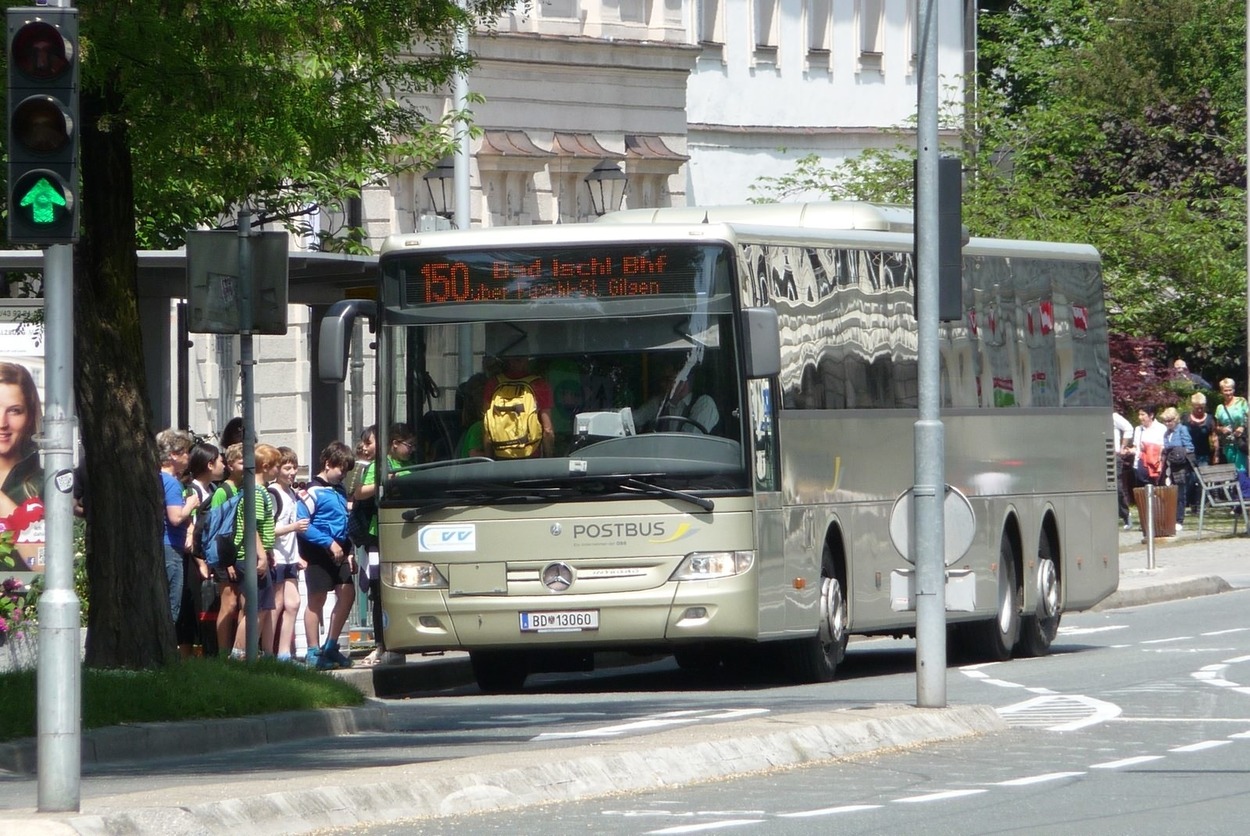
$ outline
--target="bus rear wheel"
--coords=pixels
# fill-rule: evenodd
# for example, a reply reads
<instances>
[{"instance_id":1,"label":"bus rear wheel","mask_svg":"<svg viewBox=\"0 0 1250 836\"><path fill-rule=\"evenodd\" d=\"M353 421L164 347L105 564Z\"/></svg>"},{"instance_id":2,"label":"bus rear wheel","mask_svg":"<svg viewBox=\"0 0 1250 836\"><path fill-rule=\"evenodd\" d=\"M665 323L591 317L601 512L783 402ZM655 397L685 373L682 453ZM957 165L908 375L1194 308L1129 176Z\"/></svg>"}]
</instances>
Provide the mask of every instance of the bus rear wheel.
<instances>
[{"instance_id":1,"label":"bus rear wheel","mask_svg":"<svg viewBox=\"0 0 1250 836\"><path fill-rule=\"evenodd\" d=\"M528 662L523 652L489 651L471 651L469 655L474 677L479 688L484 694L500 694L520 692L528 675Z\"/></svg>"},{"instance_id":2,"label":"bus rear wheel","mask_svg":"<svg viewBox=\"0 0 1250 836\"><path fill-rule=\"evenodd\" d=\"M1020 637L1016 650L1020 655L1033 657L1047 655L1056 636L1062 613L1062 589L1056 566L1056 551L1049 532L1044 532L1039 543L1037 605L1033 612L1022 619Z\"/></svg>"},{"instance_id":3,"label":"bus rear wheel","mask_svg":"<svg viewBox=\"0 0 1250 836\"><path fill-rule=\"evenodd\" d=\"M1021 603L1014 548L1008 533L1004 531L1000 543L996 616L991 620L965 625L965 635L969 640L970 650L985 661L1005 661L1011 658L1013 649L1019 637Z\"/></svg>"},{"instance_id":4,"label":"bus rear wheel","mask_svg":"<svg viewBox=\"0 0 1250 836\"><path fill-rule=\"evenodd\" d=\"M819 603L819 627L816 635L792 641L787 644L784 658L787 671L794 680L805 683L833 681L838 665L843 661L848 641L848 620L845 588L836 573L832 556L827 545L822 558L822 573Z\"/></svg>"}]
</instances>

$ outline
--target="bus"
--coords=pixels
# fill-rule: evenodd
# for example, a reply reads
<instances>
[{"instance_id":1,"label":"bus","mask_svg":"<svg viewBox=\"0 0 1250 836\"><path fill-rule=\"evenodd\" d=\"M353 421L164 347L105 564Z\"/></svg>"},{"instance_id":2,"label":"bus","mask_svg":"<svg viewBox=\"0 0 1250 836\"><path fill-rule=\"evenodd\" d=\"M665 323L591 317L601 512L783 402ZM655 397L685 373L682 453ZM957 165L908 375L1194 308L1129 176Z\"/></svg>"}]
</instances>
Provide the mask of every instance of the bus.
<instances>
[{"instance_id":1,"label":"bus","mask_svg":"<svg viewBox=\"0 0 1250 836\"><path fill-rule=\"evenodd\" d=\"M339 302L322 323L320 375L341 382L353 321L368 315L376 335L381 595L385 646L400 653L467 650L477 682L486 693L517 690L532 672L590 669L599 651L672 654L682 668L709 670L763 654L798 682L832 681L852 635L914 636L916 614L898 600L891 578L909 568L888 534L891 508L914 481L914 424L919 416L912 213L907 208L844 203L623 211L588 224L394 234L380 250L378 299ZM1116 489L1107 326L1098 253L1089 246L971 238L962 251L962 320L941 323L941 393L947 482L967 496L976 517L972 547L950 567L971 585L968 605L947 615L949 635L963 653L988 661L1048 653L1063 613L1091 607L1115 590L1118 578ZM550 390L551 455L496 460L461 442L487 406L480 392L510 358L524 358ZM712 401L701 422L669 409L686 388ZM416 436L411 458L387 460L391 426Z\"/></svg>"}]
</instances>

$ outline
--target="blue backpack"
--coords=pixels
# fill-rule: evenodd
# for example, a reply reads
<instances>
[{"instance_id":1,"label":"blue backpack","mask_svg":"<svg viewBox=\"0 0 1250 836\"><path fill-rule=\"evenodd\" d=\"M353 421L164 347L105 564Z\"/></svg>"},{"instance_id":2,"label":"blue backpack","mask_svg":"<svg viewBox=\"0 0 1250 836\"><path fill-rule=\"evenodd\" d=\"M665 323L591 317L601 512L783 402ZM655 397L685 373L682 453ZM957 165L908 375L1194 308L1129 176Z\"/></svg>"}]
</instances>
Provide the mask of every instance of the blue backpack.
<instances>
[{"instance_id":1,"label":"blue backpack","mask_svg":"<svg viewBox=\"0 0 1250 836\"><path fill-rule=\"evenodd\" d=\"M230 498L220 506L210 509L202 517L196 528L194 547L196 551L210 566L225 569L235 565L238 558L238 550L235 545L236 529L236 522L243 494L243 490L236 490Z\"/></svg>"}]
</instances>

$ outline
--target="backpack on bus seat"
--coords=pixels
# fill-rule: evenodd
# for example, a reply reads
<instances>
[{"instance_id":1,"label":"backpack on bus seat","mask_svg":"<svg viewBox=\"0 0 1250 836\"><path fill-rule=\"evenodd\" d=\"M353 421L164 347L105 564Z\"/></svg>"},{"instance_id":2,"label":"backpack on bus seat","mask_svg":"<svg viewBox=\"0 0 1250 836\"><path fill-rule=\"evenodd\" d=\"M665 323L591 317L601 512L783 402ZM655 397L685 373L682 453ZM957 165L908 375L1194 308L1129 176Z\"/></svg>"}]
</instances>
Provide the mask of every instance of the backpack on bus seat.
<instances>
[{"instance_id":1,"label":"backpack on bus seat","mask_svg":"<svg viewBox=\"0 0 1250 836\"><path fill-rule=\"evenodd\" d=\"M536 374L514 380L501 374L497 379L497 384L483 417L484 435L491 440L494 457L501 459L518 459L531 457L539 449L542 439L542 430L537 401L532 384L537 378Z\"/></svg>"}]
</instances>

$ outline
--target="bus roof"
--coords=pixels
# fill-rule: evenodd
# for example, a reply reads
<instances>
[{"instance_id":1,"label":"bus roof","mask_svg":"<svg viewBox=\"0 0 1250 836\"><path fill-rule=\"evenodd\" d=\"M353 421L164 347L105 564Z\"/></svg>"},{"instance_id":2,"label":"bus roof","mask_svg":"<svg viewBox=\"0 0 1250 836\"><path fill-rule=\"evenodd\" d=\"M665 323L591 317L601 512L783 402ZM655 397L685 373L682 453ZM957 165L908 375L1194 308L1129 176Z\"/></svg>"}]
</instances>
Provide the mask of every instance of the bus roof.
<instances>
[{"instance_id":1,"label":"bus roof","mask_svg":"<svg viewBox=\"0 0 1250 836\"><path fill-rule=\"evenodd\" d=\"M848 201L832 202L753 204L702 207L673 207L625 210L606 214L599 223L719 223L829 230L870 230L888 232L912 232L914 228L913 213L911 207Z\"/></svg>"},{"instance_id":2,"label":"bus roof","mask_svg":"<svg viewBox=\"0 0 1250 836\"><path fill-rule=\"evenodd\" d=\"M494 227L469 230L400 233L389 236L379 251L383 254L414 250L593 244L611 240L623 242L726 242L731 244L765 242L794 246L884 247L909 252L914 245L911 207L844 201L835 202L637 209L609 213L594 223ZM971 238L962 250L963 255L1021 255L1083 261L1098 261L1098 251L1090 245L1007 239Z\"/></svg>"}]
</instances>

